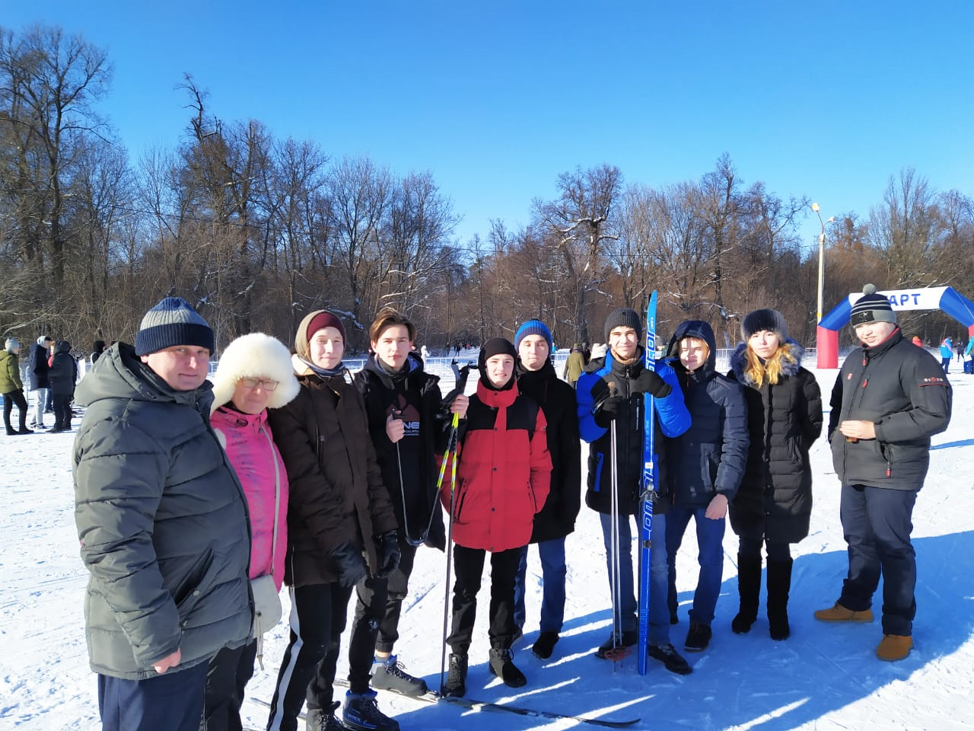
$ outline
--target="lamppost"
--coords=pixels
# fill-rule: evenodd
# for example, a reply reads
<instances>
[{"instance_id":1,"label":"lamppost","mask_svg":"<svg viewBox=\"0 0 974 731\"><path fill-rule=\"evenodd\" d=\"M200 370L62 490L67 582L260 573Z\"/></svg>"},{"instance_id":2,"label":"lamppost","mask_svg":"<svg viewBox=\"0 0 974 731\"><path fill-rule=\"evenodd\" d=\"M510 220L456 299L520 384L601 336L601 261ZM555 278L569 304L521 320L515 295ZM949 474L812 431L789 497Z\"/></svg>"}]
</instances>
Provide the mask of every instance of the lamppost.
<instances>
[{"instance_id":1,"label":"lamppost","mask_svg":"<svg viewBox=\"0 0 974 731\"><path fill-rule=\"evenodd\" d=\"M824 284L824 252L825 230L825 223L831 223L835 221L835 216L830 217L827 221L823 221L820 212L820 207L818 203L812 202L811 207L818 217L821 227L821 231L819 237L819 258L818 275L817 298L817 323L821 323L823 312Z\"/></svg>"}]
</instances>

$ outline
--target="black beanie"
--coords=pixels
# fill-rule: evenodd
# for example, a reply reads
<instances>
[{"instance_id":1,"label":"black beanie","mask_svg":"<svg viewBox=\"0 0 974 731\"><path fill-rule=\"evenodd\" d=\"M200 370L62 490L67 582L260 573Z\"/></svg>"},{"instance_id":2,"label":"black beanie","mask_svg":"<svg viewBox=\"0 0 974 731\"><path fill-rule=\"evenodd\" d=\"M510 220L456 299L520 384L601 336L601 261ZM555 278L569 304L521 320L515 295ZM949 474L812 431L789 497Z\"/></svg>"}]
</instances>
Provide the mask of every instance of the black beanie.
<instances>
[{"instance_id":1,"label":"black beanie","mask_svg":"<svg viewBox=\"0 0 974 731\"><path fill-rule=\"evenodd\" d=\"M512 343L504 338L497 337L489 340L482 346L478 358L478 369L485 384L491 386L490 381L486 373L486 361L491 357L497 355L506 354L512 356L517 363L517 352ZM515 377L512 375L512 382Z\"/></svg>"},{"instance_id":2,"label":"black beanie","mask_svg":"<svg viewBox=\"0 0 974 731\"><path fill-rule=\"evenodd\" d=\"M609 340L609 335L612 330L618 327L629 327L636 331L638 341L642 340L643 332L639 315L632 308L617 308L610 313L606 319L604 327L604 336L607 344Z\"/></svg>"},{"instance_id":3,"label":"black beanie","mask_svg":"<svg viewBox=\"0 0 974 731\"><path fill-rule=\"evenodd\" d=\"M741 322L741 333L745 342L755 333L764 330L776 333L781 344L784 344L788 337L787 325L781 313L773 309L758 309L747 314Z\"/></svg>"},{"instance_id":4,"label":"black beanie","mask_svg":"<svg viewBox=\"0 0 974 731\"><path fill-rule=\"evenodd\" d=\"M875 285L869 283L863 287L864 296L856 301L851 310L850 321L853 327L870 322L877 321L896 323L896 316L887 298L883 295L877 293Z\"/></svg>"}]
</instances>

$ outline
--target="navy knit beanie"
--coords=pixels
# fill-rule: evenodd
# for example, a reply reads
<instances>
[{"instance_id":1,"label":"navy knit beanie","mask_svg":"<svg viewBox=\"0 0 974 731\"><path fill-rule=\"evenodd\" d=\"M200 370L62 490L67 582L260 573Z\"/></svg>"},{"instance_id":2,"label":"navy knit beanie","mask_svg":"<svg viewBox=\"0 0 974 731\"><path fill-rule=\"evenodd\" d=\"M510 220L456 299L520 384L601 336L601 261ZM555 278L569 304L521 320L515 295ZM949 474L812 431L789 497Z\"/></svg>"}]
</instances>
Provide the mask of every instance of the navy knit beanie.
<instances>
[{"instance_id":1,"label":"navy knit beanie","mask_svg":"<svg viewBox=\"0 0 974 731\"><path fill-rule=\"evenodd\" d=\"M850 320L853 327L860 324L877 321L896 323L896 316L887 297L878 293L874 284L868 284L863 287L864 296L857 300L851 309Z\"/></svg>"},{"instance_id":2,"label":"navy knit beanie","mask_svg":"<svg viewBox=\"0 0 974 731\"><path fill-rule=\"evenodd\" d=\"M637 335L637 340L641 341L643 333L640 317L635 311L629 308L618 308L611 312L606 319L604 327L604 336L607 344L609 340L609 334L614 328L621 327L626 327L634 329Z\"/></svg>"},{"instance_id":3,"label":"navy knit beanie","mask_svg":"<svg viewBox=\"0 0 974 731\"><path fill-rule=\"evenodd\" d=\"M515 333L514 344L515 349L519 351L519 347L522 340L529 335L540 335L546 340L550 354L553 349L553 339L550 331L544 323L539 320L535 319L524 322Z\"/></svg>"},{"instance_id":4,"label":"navy knit beanie","mask_svg":"<svg viewBox=\"0 0 974 731\"><path fill-rule=\"evenodd\" d=\"M214 333L205 320L184 300L178 297L166 297L146 313L142 319L135 343L136 355L146 355L179 345L186 345L206 348L212 353L214 349Z\"/></svg>"}]
</instances>

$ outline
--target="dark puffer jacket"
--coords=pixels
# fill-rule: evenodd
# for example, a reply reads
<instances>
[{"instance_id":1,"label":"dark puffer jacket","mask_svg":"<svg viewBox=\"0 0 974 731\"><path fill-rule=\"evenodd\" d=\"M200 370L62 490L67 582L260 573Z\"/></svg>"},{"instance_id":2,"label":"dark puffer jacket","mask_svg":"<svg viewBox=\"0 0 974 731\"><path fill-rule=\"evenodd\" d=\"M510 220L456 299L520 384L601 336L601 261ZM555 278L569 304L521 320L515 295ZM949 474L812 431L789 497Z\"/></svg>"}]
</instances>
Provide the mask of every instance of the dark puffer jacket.
<instances>
[{"instance_id":1,"label":"dark puffer jacket","mask_svg":"<svg viewBox=\"0 0 974 731\"><path fill-rule=\"evenodd\" d=\"M49 388L49 350L40 343L33 343L30 347L28 359L27 372L30 390L32 391Z\"/></svg>"},{"instance_id":2,"label":"dark puffer jacket","mask_svg":"<svg viewBox=\"0 0 974 731\"><path fill-rule=\"evenodd\" d=\"M716 341L711 326L704 321L691 320L680 323L667 348L667 355L672 360L692 423L691 428L679 437L666 441L669 464L668 480L674 504L684 507L705 507L718 494L724 494L729 502L734 499L744 474L748 453L747 409L742 386L716 372ZM706 364L689 373L679 360L680 341L688 337L706 341L710 352Z\"/></svg>"},{"instance_id":3,"label":"dark puffer jacket","mask_svg":"<svg viewBox=\"0 0 974 731\"><path fill-rule=\"evenodd\" d=\"M275 440L287 469L290 491L288 511L288 551L285 582L294 587L332 583L338 580L337 566L329 554L342 543L350 542L365 554L368 566L373 573L379 568L375 538L397 528L396 518L376 458L369 432L364 402L352 383L347 369L331 377L318 376L296 355L292 359L301 387L298 396L284 407L269 411L269 421L275 435Z\"/></svg>"},{"instance_id":4,"label":"dark puffer jacket","mask_svg":"<svg viewBox=\"0 0 974 731\"><path fill-rule=\"evenodd\" d=\"M78 367L76 362L70 353L71 347L70 343L66 341L59 341L55 344L54 353L49 371L49 387L54 395L70 395L74 393L75 385L77 379Z\"/></svg>"},{"instance_id":5,"label":"dark puffer jacket","mask_svg":"<svg viewBox=\"0 0 974 731\"><path fill-rule=\"evenodd\" d=\"M861 347L853 351L843 363L831 395L831 411L828 431L836 473L844 483L902 490L920 490L929 466L930 437L946 430L951 417L952 390L940 365L932 355L903 338L898 328L884 342L873 348ZM876 439L848 441L837 430L839 423L848 420L874 421Z\"/></svg>"},{"instance_id":6,"label":"dark puffer jacket","mask_svg":"<svg viewBox=\"0 0 974 731\"><path fill-rule=\"evenodd\" d=\"M581 505L581 471L580 458L581 448L578 425L577 408L574 388L558 378L549 358L539 371L527 371L519 367L517 382L519 390L536 401L543 410L547 424L547 441L552 467L550 492L542 510L535 517L531 543L536 543L566 536L575 530L575 522Z\"/></svg>"},{"instance_id":7,"label":"dark puffer jacket","mask_svg":"<svg viewBox=\"0 0 974 731\"><path fill-rule=\"evenodd\" d=\"M823 420L821 392L813 374L800 366L805 350L796 341L788 340L784 349L794 360L779 355L782 367L778 383L758 385L744 372L747 364L747 344L741 343L732 356L729 377L745 386L744 393L747 404L750 445L745 475L734 501L730 505L730 521L735 534L764 519L766 539L775 543L796 543L808 535L812 506L812 474L808 451L821 433Z\"/></svg>"},{"instance_id":8,"label":"dark puffer jacket","mask_svg":"<svg viewBox=\"0 0 974 731\"><path fill-rule=\"evenodd\" d=\"M94 672L124 679L143 679L156 675L151 665L178 650L182 651L178 670L206 662L223 647L238 647L251 640L253 619L248 576L250 541L249 522L245 495L208 421L212 396L209 381L195 391L175 391L141 362L130 345L119 343L109 349L77 388L78 403L88 407L74 444L75 517L83 560L90 573L85 602L86 630L91 667Z\"/></svg>"},{"instance_id":9,"label":"dark puffer jacket","mask_svg":"<svg viewBox=\"0 0 974 731\"><path fill-rule=\"evenodd\" d=\"M445 533L440 503L436 492L437 468L436 455L446 452L450 432L451 416L443 406L439 378L424 371L422 359L411 353L405 363L405 372L394 377L377 363L374 355L370 356L363 369L354 375L354 384L364 399L371 438L382 474L383 482L387 487L401 534L408 528L408 539L419 540L429 525L428 544L445 550ZM409 454L390 441L386 433L386 422L393 409L401 413L404 419L416 419L418 423L418 436L413 454ZM404 502L407 513L404 520Z\"/></svg>"},{"instance_id":10,"label":"dark puffer jacket","mask_svg":"<svg viewBox=\"0 0 974 731\"><path fill-rule=\"evenodd\" d=\"M596 424L595 415L599 405L591 393L602 389L599 380L615 383L624 400L615 419L616 426L619 512L624 515L633 515L639 510L642 487L644 437L644 394L633 391L632 384L643 370L643 349L640 345L637 360L628 366L614 360L611 350L604 358L592 360L577 383L576 390L580 433L583 440L591 444L588 462L586 504L597 512L607 514L611 513L611 430ZM654 506L654 513L663 513L671 502L665 477L668 467L663 437L677 437L690 427L691 421L673 369L664 360L656 360L655 367L657 374L673 388L665 398L654 398L657 429L655 443L658 459L656 465L657 490L659 497Z\"/></svg>"}]
</instances>

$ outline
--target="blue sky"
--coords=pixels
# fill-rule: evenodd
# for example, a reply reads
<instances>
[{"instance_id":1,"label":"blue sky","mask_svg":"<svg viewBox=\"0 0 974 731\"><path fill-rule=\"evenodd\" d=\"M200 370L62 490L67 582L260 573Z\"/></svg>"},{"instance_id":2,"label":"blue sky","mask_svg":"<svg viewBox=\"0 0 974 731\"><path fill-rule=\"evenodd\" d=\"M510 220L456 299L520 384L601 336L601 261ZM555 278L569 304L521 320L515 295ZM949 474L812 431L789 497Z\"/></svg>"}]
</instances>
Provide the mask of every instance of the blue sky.
<instances>
[{"instance_id":1,"label":"blue sky","mask_svg":"<svg viewBox=\"0 0 974 731\"><path fill-rule=\"evenodd\" d=\"M0 0L0 24L16 31L33 22L57 24L107 49L115 68L113 91L101 105L135 159L149 146L168 147L178 143L190 114L185 93L174 89L188 71L209 94L210 111L226 120L259 119L279 138L315 139L329 156L366 155L397 174L429 169L463 220L456 231L462 241L487 232L494 217L515 228L528 222L532 198L554 198L558 173L607 163L620 167L627 182L661 186L701 177L726 151L746 186L759 180L781 197L806 195L821 204L823 218L853 210L863 217L881 201L889 176L911 165L938 190L956 189L974 196L974 3L902 0L800 3L767 0L522 1L253 2L70 0ZM811 210L801 229L807 246L815 244L819 223Z\"/></svg>"}]
</instances>

